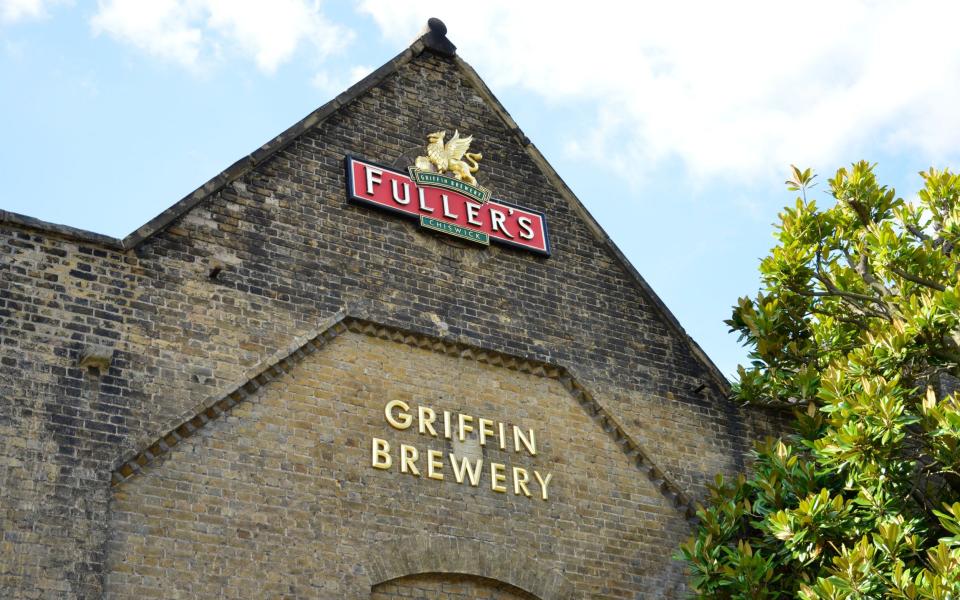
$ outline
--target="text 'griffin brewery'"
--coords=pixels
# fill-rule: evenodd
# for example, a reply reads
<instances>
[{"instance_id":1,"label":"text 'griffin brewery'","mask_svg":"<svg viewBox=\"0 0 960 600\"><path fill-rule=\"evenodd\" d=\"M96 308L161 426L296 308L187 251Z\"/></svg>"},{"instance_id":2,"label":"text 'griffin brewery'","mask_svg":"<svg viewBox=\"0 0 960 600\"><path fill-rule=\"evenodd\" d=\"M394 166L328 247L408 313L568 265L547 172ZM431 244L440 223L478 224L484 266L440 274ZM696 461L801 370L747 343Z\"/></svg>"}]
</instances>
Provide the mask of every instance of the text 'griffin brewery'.
<instances>
[{"instance_id":1,"label":"text 'griffin brewery'","mask_svg":"<svg viewBox=\"0 0 960 600\"><path fill-rule=\"evenodd\" d=\"M512 491L515 495L529 497L538 496L545 501L549 498L548 487L553 477L552 473L542 473L536 469L510 465L492 460L486 463L481 456L458 456L452 452L445 454L442 450L429 449L424 452L411 444L400 444L394 453L389 441L374 436L371 441L371 466L385 471L395 468L401 473L441 481L452 479L457 483L478 487L482 479L488 478L491 491L503 493ZM537 456L537 445L534 431L490 419L448 411L438 412L427 406L418 406L414 412L406 402L393 400L386 403L383 415L392 428L403 431L409 429L416 423L419 434L439 439L466 441L476 439L480 449L490 446L505 452L512 450L515 454Z\"/></svg>"}]
</instances>

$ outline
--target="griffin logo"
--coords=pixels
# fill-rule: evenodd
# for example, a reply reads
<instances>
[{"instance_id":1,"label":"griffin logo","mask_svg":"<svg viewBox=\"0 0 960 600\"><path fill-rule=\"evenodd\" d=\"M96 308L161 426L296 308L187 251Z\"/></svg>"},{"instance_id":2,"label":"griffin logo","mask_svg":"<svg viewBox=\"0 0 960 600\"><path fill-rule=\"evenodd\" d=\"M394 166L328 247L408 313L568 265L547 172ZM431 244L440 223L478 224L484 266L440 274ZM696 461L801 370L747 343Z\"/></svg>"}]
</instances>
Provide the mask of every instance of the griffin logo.
<instances>
[{"instance_id":1,"label":"griffin logo","mask_svg":"<svg viewBox=\"0 0 960 600\"><path fill-rule=\"evenodd\" d=\"M434 171L441 174L451 172L454 178L474 186L478 185L473 173L477 172L479 168L478 161L482 159L482 153L467 153L472 140L472 136L461 138L457 129L449 142L444 145L445 131L436 132L428 135L427 157L421 156L416 158L415 169L425 172Z\"/></svg>"},{"instance_id":2,"label":"griffin logo","mask_svg":"<svg viewBox=\"0 0 960 600\"><path fill-rule=\"evenodd\" d=\"M478 161L482 159L482 153L467 153L474 136L460 137L459 131L455 131L453 137L445 143L446 130L428 134L427 156L418 156L413 167L409 168L410 176L417 184L438 187L467 195L481 204L486 203L490 197L490 190L478 184L473 174L479 170ZM445 174L450 173L452 177Z\"/></svg>"}]
</instances>

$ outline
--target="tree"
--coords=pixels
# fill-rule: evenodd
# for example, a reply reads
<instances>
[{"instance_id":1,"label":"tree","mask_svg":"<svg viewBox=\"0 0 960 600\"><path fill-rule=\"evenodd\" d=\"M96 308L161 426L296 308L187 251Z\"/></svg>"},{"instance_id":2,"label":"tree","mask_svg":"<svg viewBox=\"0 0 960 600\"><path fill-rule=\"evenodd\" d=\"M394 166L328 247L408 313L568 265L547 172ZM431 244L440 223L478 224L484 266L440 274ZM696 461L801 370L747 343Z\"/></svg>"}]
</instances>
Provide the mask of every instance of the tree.
<instances>
[{"instance_id":1,"label":"tree","mask_svg":"<svg viewBox=\"0 0 960 600\"><path fill-rule=\"evenodd\" d=\"M776 234L778 242L761 264L762 289L754 299L740 298L728 323L750 350L750 366L741 368L732 395L742 402L776 405L795 412L791 433L756 445L750 474L731 481L717 476L700 511L696 535L679 550L691 569L693 589L702 598L767 598L842 599L893 598L960 599L960 393L955 389L960 373L960 175L931 169L921 174L925 185L914 201L905 201L875 179L874 166L862 161L838 172L828 183L833 205L823 210L807 197L816 176L794 167L788 187L800 193L794 206L783 209Z\"/></svg>"}]
</instances>

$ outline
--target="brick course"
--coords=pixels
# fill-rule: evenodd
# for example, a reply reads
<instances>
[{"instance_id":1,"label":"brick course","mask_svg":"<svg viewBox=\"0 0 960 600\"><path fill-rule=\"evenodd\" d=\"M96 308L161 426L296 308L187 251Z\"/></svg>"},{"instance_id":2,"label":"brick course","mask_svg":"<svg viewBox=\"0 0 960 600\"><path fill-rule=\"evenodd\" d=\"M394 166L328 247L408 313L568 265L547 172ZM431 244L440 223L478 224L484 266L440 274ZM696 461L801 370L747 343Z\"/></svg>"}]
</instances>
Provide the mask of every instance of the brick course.
<instances>
[{"instance_id":1,"label":"brick course","mask_svg":"<svg viewBox=\"0 0 960 600\"><path fill-rule=\"evenodd\" d=\"M123 242L4 213L0 229L0 591L13 598L94 598L123 575L115 549L132 535L120 526L135 522L135 507L149 508L153 499L137 499L130 491L179 468L174 457L144 469L144 477L111 487L112 473L165 432L195 416L200 406L245 382L276 354L339 313L434 338L566 368L646 451L666 479L692 498L700 498L712 473L742 470L749 442L767 429L771 418L730 404L714 370L596 229L466 64L417 43L355 90L303 122L273 147L253 155ZM427 131L455 128L473 135L484 157L479 178L499 198L547 213L554 253L549 259L502 247L481 248L423 231L410 222L345 202L343 156L349 154L403 167L422 148ZM682 573L663 561L690 526L681 511L669 508L650 517L652 530L671 532L657 539L638 534L615 546L596 545L573 562L593 572L573 582L578 594L614 598L597 581L619 582L618 595L650 590L650 597L682 589ZM109 347L109 368L98 370L79 367L84 351ZM203 512L212 489L200 487L182 501ZM204 594L232 586L225 569L204 582ZM214 441L239 415L206 427L199 441ZM377 510L359 485L344 502ZM196 578L188 556L174 559L186 582ZM421 480L416 501L426 506L439 500ZM515 512L509 503L484 515L492 523ZM150 588L160 576L143 572L141 587ZM652 485L637 472L624 486ZM142 546L137 560L149 559L153 547ZM302 595L338 598L313 589ZM566 534L559 530L553 543L560 547ZM210 533L208 553L220 545ZM197 446L197 460L211 457ZM172 510L160 501L159 514Z\"/></svg>"}]
</instances>

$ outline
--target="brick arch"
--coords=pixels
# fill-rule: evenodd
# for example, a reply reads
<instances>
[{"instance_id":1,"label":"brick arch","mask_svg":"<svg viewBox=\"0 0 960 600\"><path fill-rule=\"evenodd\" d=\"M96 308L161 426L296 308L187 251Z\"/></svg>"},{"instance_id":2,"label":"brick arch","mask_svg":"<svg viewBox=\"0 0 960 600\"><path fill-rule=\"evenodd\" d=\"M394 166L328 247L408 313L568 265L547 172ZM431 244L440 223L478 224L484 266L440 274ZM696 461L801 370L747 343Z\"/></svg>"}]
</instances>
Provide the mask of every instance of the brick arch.
<instances>
[{"instance_id":1,"label":"brick arch","mask_svg":"<svg viewBox=\"0 0 960 600\"><path fill-rule=\"evenodd\" d=\"M370 593L370 600L410 600L414 598L427 598L439 600L464 600L468 599L479 600L543 600L527 592L506 583L482 577L470 575L439 573L430 573L406 576L373 586Z\"/></svg>"},{"instance_id":2,"label":"brick arch","mask_svg":"<svg viewBox=\"0 0 960 600\"><path fill-rule=\"evenodd\" d=\"M498 545L477 540L444 536L420 535L378 543L367 552L369 558L365 568L369 577L370 589L384 583L410 576L428 574L453 574L473 576L504 583L543 600L565 600L575 598L573 586L560 571L526 555L519 555Z\"/></svg>"}]
</instances>

